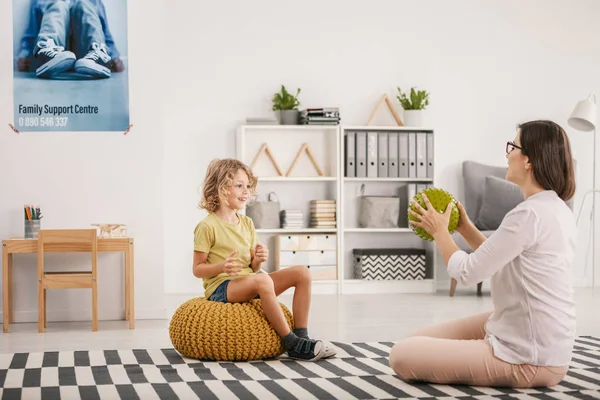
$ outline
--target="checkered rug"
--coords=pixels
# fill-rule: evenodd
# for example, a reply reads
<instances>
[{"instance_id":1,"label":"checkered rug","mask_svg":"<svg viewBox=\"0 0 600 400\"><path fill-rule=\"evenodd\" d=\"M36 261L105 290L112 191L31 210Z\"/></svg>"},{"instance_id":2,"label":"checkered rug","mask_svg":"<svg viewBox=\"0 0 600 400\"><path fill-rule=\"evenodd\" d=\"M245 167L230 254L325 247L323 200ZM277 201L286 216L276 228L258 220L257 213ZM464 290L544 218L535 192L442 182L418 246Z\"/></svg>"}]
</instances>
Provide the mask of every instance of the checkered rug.
<instances>
[{"instance_id":1,"label":"checkered rug","mask_svg":"<svg viewBox=\"0 0 600 400\"><path fill-rule=\"evenodd\" d=\"M0 399L7 399L203 399L382 399L397 398L420 399L457 398L468 399L512 398L525 399L600 399L600 337L578 337L571 368L566 379L556 387L535 389L498 389L479 387L420 384L409 384L396 377L387 363L392 342L361 343L333 343L338 349L338 357L313 363L293 361L284 357L274 360L246 362L202 362L181 357L174 349L140 350L69 351L34 353L0 354Z\"/></svg>"}]
</instances>

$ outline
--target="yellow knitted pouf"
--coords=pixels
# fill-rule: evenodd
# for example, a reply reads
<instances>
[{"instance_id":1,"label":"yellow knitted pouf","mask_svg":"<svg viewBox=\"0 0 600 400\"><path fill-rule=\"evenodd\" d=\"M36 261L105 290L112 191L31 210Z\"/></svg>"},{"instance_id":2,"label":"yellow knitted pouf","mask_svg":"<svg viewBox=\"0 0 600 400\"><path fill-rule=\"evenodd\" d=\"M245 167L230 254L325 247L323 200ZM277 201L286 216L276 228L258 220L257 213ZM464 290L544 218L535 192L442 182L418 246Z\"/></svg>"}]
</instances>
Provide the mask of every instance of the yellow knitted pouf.
<instances>
[{"instance_id":1,"label":"yellow knitted pouf","mask_svg":"<svg viewBox=\"0 0 600 400\"><path fill-rule=\"evenodd\" d=\"M172 318L169 327L170 339L175 349L183 356L203 360L230 361L242 361L255 360L276 357L284 353L284 348L280 337L274 330L266 318L261 307L261 300L256 299L243 303L224 303L207 300L203 297L197 297L184 303L177 309ZM291 312L284 304L279 303L283 311L289 327L293 330L293 320Z\"/></svg>"}]
</instances>

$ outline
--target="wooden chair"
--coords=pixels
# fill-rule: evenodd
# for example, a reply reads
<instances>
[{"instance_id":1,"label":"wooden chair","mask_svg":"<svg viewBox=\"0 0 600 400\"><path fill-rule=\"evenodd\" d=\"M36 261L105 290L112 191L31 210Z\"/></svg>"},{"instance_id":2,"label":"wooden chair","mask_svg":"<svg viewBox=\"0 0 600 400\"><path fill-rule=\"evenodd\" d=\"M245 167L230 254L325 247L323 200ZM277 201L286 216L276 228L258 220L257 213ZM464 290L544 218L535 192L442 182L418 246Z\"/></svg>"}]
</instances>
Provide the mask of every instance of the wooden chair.
<instances>
[{"instance_id":1,"label":"wooden chair","mask_svg":"<svg viewBox=\"0 0 600 400\"><path fill-rule=\"evenodd\" d=\"M38 264L38 330L41 334L47 325L46 310L46 291L50 289L91 288L92 294L92 331L97 331L98 327L97 266L97 229L65 229L61 230L38 230ZM91 271L48 272L44 271L44 252L45 246L51 246L54 252L72 253L77 252L91 252L92 258Z\"/></svg>"}]
</instances>

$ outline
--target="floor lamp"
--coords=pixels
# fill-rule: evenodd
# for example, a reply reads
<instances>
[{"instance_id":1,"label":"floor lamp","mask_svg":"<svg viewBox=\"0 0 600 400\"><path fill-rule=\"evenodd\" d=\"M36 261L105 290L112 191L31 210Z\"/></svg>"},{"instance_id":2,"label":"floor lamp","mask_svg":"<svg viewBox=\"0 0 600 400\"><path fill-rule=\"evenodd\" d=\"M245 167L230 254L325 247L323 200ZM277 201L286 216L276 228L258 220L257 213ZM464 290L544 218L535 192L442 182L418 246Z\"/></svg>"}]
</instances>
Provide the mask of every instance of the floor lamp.
<instances>
[{"instance_id":1,"label":"floor lamp","mask_svg":"<svg viewBox=\"0 0 600 400\"><path fill-rule=\"evenodd\" d=\"M574 108L568 121L569 126L581 131L593 131L593 187L591 191L586 192L582 201L581 209L585 203L585 199L588 194L592 193L592 288L595 288L595 271L596 267L595 262L595 224L596 226L595 209L596 179L596 116L597 112L596 103L596 98L594 94L590 94L587 99L579 101Z\"/></svg>"}]
</instances>

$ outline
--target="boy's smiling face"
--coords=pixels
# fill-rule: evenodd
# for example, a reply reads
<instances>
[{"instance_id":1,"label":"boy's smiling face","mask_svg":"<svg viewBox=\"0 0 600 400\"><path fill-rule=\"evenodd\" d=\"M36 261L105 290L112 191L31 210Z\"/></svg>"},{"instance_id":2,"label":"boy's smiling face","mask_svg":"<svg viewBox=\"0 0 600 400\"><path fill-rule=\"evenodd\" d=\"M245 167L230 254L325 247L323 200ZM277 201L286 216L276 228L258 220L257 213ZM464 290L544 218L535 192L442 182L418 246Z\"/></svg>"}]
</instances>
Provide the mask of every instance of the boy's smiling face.
<instances>
[{"instance_id":1,"label":"boy's smiling face","mask_svg":"<svg viewBox=\"0 0 600 400\"><path fill-rule=\"evenodd\" d=\"M229 195L227 199L229 204L229 208L236 210L241 210L245 208L246 204L249 199L250 191L249 183L249 179L245 171L240 168L234 176L233 180L232 185L229 189Z\"/></svg>"}]
</instances>

